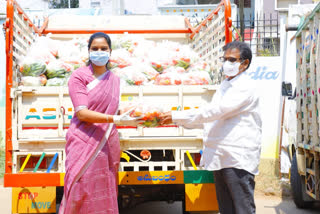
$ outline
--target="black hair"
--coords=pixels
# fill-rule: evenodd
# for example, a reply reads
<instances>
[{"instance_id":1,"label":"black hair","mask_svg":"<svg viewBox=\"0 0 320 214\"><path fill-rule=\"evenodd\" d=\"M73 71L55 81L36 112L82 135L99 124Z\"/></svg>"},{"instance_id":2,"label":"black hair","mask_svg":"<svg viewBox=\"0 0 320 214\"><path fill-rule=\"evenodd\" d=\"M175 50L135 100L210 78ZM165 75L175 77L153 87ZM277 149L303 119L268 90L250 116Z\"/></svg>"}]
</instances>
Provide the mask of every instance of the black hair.
<instances>
[{"instance_id":1,"label":"black hair","mask_svg":"<svg viewBox=\"0 0 320 214\"><path fill-rule=\"evenodd\" d=\"M239 50L240 52L240 58L241 60L245 60L248 59L249 61L249 63L246 69L248 69L251 63L252 59L252 52L249 46L245 42L235 41L234 41L227 44L223 47L223 50L224 52L228 50L234 49L234 48Z\"/></svg>"},{"instance_id":2,"label":"black hair","mask_svg":"<svg viewBox=\"0 0 320 214\"><path fill-rule=\"evenodd\" d=\"M105 38L106 41L110 49L111 49L111 41L110 37L106 34L102 32L98 32L93 34L92 34L89 39L88 44L88 50L90 50L90 48L94 39L99 38ZM91 63L90 58L87 63L87 65L90 65ZM108 62L106 66L108 66L109 62Z\"/></svg>"}]
</instances>

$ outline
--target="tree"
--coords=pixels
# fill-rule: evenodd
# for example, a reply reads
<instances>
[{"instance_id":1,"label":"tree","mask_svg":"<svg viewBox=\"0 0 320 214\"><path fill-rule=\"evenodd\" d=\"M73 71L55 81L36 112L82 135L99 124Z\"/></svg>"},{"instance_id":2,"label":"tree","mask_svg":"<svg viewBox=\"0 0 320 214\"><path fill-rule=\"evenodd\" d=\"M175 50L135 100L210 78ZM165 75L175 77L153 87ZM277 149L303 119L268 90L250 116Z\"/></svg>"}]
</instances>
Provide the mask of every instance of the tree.
<instances>
[{"instance_id":1,"label":"tree","mask_svg":"<svg viewBox=\"0 0 320 214\"><path fill-rule=\"evenodd\" d=\"M50 0L50 8L56 9L59 8L69 8L69 1L70 1L70 8L79 8L79 0L55 0Z\"/></svg>"}]
</instances>

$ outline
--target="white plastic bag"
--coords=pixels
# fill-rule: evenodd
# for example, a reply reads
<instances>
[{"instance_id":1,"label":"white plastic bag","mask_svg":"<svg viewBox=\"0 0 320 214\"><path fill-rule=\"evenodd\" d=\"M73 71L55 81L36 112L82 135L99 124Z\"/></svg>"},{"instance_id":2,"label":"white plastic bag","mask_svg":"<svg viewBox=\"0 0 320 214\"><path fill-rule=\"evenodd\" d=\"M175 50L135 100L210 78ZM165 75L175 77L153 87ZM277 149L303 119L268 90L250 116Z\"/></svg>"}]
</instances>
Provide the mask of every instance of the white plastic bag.
<instances>
[{"instance_id":1,"label":"white plastic bag","mask_svg":"<svg viewBox=\"0 0 320 214\"><path fill-rule=\"evenodd\" d=\"M35 77L31 76L25 76L21 77L21 85L26 86L44 86L46 84L47 80L45 75L42 75L40 76Z\"/></svg>"}]
</instances>

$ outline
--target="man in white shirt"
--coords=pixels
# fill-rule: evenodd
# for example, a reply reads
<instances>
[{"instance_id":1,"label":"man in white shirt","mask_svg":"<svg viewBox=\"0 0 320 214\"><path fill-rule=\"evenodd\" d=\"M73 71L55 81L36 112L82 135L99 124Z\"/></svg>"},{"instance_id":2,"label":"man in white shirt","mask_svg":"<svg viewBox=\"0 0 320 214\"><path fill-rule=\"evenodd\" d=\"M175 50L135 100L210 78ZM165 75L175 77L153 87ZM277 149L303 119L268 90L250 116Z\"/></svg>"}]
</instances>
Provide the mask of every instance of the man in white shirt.
<instances>
[{"instance_id":1,"label":"man in white shirt","mask_svg":"<svg viewBox=\"0 0 320 214\"><path fill-rule=\"evenodd\" d=\"M255 81L250 79L247 71L250 65L252 58L252 53L248 45L242 42L234 41L224 46L224 56L220 58L224 62L223 67L223 71L226 77L213 97L211 103L199 109L184 111L175 111L164 113L161 117L161 124L167 124L174 123L189 128L202 126L204 130L204 148L200 164L204 165L205 169L213 171L219 208L221 214L255 214L254 189L255 185L254 178L258 171L258 166L260 161L261 141L261 129L262 125L259 104L259 98Z\"/></svg>"}]
</instances>

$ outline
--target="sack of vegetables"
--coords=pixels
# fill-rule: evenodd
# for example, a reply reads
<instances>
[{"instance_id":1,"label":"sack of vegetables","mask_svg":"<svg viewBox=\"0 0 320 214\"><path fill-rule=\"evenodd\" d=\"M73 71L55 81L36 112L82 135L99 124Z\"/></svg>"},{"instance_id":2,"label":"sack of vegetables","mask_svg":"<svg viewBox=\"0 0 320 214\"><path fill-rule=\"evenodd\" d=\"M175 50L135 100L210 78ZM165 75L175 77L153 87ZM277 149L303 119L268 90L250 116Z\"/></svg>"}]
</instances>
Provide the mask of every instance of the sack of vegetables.
<instances>
[{"instance_id":1,"label":"sack of vegetables","mask_svg":"<svg viewBox=\"0 0 320 214\"><path fill-rule=\"evenodd\" d=\"M46 70L46 64L43 62L39 60L36 60L30 57L26 57L23 61L21 65L20 66L20 71L23 76L30 76L37 77L44 73Z\"/></svg>"},{"instance_id":2,"label":"sack of vegetables","mask_svg":"<svg viewBox=\"0 0 320 214\"><path fill-rule=\"evenodd\" d=\"M47 80L46 76L42 74L42 75L36 77L32 76L22 76L21 79L20 85L27 86L42 86L46 85L47 81Z\"/></svg>"},{"instance_id":3,"label":"sack of vegetables","mask_svg":"<svg viewBox=\"0 0 320 214\"><path fill-rule=\"evenodd\" d=\"M129 103L125 104L119 108L124 112L125 112L131 109L135 109L131 112L130 116L133 117L137 117L144 121L141 125L145 127L154 127L159 126L160 117L159 119L159 117L163 110L160 106L152 105L154 104L138 103Z\"/></svg>"},{"instance_id":4,"label":"sack of vegetables","mask_svg":"<svg viewBox=\"0 0 320 214\"><path fill-rule=\"evenodd\" d=\"M73 70L73 66L67 63L57 60L50 62L47 66L47 70L46 75L49 79L54 78L62 78L66 77L68 73L69 73Z\"/></svg>"}]
</instances>

